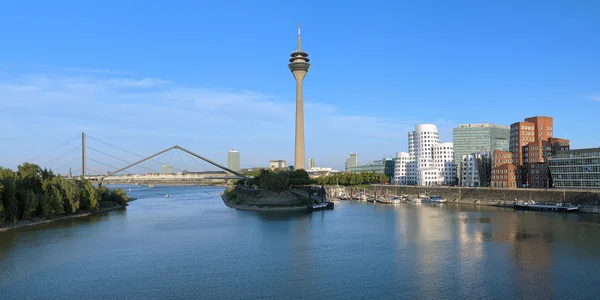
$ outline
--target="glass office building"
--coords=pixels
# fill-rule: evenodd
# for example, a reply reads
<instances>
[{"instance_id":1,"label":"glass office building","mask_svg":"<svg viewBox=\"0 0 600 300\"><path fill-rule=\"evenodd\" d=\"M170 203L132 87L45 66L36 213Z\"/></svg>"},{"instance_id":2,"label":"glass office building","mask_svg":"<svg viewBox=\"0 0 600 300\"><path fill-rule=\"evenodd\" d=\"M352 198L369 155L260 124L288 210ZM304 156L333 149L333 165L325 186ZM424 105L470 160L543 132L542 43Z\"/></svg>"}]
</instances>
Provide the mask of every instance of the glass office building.
<instances>
[{"instance_id":1,"label":"glass office building","mask_svg":"<svg viewBox=\"0 0 600 300\"><path fill-rule=\"evenodd\" d=\"M384 173L388 177L389 181L393 180L394 176L395 158L384 158L380 160L373 161L364 165L356 166L349 168L349 172L354 173L360 173L364 171L371 172L373 171L377 173Z\"/></svg>"},{"instance_id":2,"label":"glass office building","mask_svg":"<svg viewBox=\"0 0 600 300\"><path fill-rule=\"evenodd\" d=\"M600 189L600 148L589 148L587 149L576 149L565 151L561 151L547 159L554 187L557 188L577 188L582 189L591 188Z\"/></svg>"},{"instance_id":3,"label":"glass office building","mask_svg":"<svg viewBox=\"0 0 600 300\"><path fill-rule=\"evenodd\" d=\"M492 152L495 150L509 151L510 127L500 125L485 123L479 124L462 124L457 128L453 128L454 161L458 163L455 164L459 167L463 156L467 156L476 153ZM461 171L457 172L460 180Z\"/></svg>"}]
</instances>

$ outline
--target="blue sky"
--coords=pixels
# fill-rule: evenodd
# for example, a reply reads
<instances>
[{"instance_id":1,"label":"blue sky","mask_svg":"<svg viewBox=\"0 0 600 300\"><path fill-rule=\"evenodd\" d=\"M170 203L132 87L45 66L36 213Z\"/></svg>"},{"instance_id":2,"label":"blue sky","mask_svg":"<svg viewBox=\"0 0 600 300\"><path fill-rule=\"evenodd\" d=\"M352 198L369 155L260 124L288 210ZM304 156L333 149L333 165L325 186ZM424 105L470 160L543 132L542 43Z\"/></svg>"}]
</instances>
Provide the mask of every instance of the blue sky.
<instances>
[{"instance_id":1,"label":"blue sky","mask_svg":"<svg viewBox=\"0 0 600 300\"><path fill-rule=\"evenodd\" d=\"M358 154L360 163L407 150L407 132L419 123L435 123L439 126L442 141L452 141L452 128L462 123L492 122L507 125L533 115L554 116L555 136L571 139L573 148L600 146L600 135L597 122L600 109L600 2L594 1L337 1L211 1L3 1L0 8L0 125L3 129L0 165L12 167L83 131L96 138L140 154L150 154L176 143L224 164L230 147L241 151L242 166L266 165L270 159L293 160L294 126L294 80L286 65L290 53L296 46L296 23L302 23L303 46L313 63L305 82L306 153L320 165L341 168L350 151ZM96 149L133 161L129 154L97 144ZM117 167L124 164L97 152L93 158ZM77 158L77 152L48 166L56 168ZM64 147L37 161L42 164L70 148Z\"/></svg>"}]
</instances>

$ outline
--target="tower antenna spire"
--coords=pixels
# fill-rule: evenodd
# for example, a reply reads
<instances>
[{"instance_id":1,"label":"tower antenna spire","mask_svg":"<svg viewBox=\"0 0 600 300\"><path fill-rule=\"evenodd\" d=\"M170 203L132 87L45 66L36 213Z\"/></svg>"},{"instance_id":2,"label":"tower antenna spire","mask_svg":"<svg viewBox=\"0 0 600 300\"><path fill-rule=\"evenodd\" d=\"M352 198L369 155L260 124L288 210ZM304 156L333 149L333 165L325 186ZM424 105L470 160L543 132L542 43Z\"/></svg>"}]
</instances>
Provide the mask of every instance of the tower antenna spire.
<instances>
[{"instance_id":1,"label":"tower antenna spire","mask_svg":"<svg viewBox=\"0 0 600 300\"><path fill-rule=\"evenodd\" d=\"M301 43L300 28L300 23L298 23L298 50L296 51L301 52Z\"/></svg>"}]
</instances>

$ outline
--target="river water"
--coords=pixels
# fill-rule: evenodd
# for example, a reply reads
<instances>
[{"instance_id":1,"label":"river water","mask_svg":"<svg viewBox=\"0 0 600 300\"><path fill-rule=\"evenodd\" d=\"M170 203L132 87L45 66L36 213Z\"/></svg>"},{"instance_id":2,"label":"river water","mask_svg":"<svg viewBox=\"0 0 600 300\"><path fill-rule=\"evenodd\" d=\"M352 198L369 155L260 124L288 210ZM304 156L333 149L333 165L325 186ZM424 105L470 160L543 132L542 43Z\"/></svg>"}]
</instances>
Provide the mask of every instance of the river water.
<instances>
[{"instance_id":1,"label":"river water","mask_svg":"<svg viewBox=\"0 0 600 300\"><path fill-rule=\"evenodd\" d=\"M225 206L218 195L223 188L205 187L132 187L131 195L140 198L126 209L0 233L0 299L363 299L597 299L600 286L600 218L595 215L570 215L539 212L516 212L511 209L449 204L376 204L343 200L331 211L286 214L236 211Z\"/></svg>"}]
</instances>

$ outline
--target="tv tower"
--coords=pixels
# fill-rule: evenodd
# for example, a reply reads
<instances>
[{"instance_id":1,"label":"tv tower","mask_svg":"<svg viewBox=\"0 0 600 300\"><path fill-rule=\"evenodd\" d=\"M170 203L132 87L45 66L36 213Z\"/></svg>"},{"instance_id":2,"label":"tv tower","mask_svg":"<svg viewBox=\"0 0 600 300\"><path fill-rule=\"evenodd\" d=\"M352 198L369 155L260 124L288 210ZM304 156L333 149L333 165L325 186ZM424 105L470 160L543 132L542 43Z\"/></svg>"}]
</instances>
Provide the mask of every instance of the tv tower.
<instances>
[{"instance_id":1,"label":"tv tower","mask_svg":"<svg viewBox=\"0 0 600 300\"><path fill-rule=\"evenodd\" d=\"M288 66L296 81L296 112L295 135L295 148L294 165L295 169L305 169L305 154L304 131L303 95L303 80L310 67L308 53L302 51L301 46L300 25L298 22L297 50L292 53Z\"/></svg>"}]
</instances>

